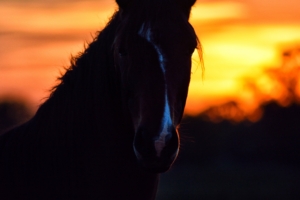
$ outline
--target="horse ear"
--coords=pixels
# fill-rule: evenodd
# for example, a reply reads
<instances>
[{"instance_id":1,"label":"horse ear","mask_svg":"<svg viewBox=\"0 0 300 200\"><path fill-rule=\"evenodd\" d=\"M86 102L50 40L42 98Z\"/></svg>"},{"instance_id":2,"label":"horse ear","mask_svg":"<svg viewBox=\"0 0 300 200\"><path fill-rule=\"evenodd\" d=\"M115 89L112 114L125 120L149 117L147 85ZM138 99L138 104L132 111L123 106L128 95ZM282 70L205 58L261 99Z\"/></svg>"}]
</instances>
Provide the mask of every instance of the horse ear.
<instances>
[{"instance_id":1,"label":"horse ear","mask_svg":"<svg viewBox=\"0 0 300 200\"><path fill-rule=\"evenodd\" d=\"M189 17L190 13L191 7L195 4L196 0L177 0L178 5L182 10L187 17Z\"/></svg>"},{"instance_id":2,"label":"horse ear","mask_svg":"<svg viewBox=\"0 0 300 200\"><path fill-rule=\"evenodd\" d=\"M194 4L195 4L196 0L187 0L186 2L188 3L191 8Z\"/></svg>"},{"instance_id":3,"label":"horse ear","mask_svg":"<svg viewBox=\"0 0 300 200\"><path fill-rule=\"evenodd\" d=\"M119 8L123 8L122 9L126 8L128 4L129 4L131 0L116 0L117 5L118 3Z\"/></svg>"}]
</instances>

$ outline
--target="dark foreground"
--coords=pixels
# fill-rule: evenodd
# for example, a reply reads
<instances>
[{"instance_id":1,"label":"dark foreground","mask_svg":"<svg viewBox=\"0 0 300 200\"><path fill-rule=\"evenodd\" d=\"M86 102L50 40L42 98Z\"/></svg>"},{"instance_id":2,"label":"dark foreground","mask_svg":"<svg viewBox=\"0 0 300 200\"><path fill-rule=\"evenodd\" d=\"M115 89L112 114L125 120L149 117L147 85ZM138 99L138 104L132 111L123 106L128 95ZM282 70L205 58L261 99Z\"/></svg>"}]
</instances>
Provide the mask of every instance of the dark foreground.
<instances>
[{"instance_id":1,"label":"dark foreground","mask_svg":"<svg viewBox=\"0 0 300 200\"><path fill-rule=\"evenodd\" d=\"M299 200L300 196L300 170L290 166L285 166L272 163L260 163L262 164L250 165L237 165L239 164L224 167L212 166L207 165L202 167L189 165L176 166L168 173L162 176L158 193L157 200L231 200L260 200L258 199L265 200Z\"/></svg>"},{"instance_id":2,"label":"dark foreground","mask_svg":"<svg viewBox=\"0 0 300 200\"><path fill-rule=\"evenodd\" d=\"M182 127L184 132L188 132L187 138L184 142L180 156L172 170L162 176L158 193L157 200L179 200L183 199L188 200L251 200L255 199L286 200L296 200L300 199L300 109L299 105L293 105L287 108L282 108L274 103L265 106L265 113L263 119L256 123L251 123L247 122L239 124L234 124L224 121L220 123L216 124L203 120L202 115L196 118L186 117Z\"/></svg>"},{"instance_id":3,"label":"dark foreground","mask_svg":"<svg viewBox=\"0 0 300 200\"><path fill-rule=\"evenodd\" d=\"M271 102L270 104L265 106L265 114L261 121L254 123L245 122L238 124L234 124L224 121L220 123L216 124L203 120L203 116L199 116L195 118L187 117L185 118L181 127L182 138L183 138L181 150L179 157L174 166L170 171L162 175L157 196L157 200L252 200L260 199L265 200L300 200L300 105L293 105L287 108L282 108ZM0 132L17 122L25 120L30 114L21 103L0 103Z\"/></svg>"}]
</instances>

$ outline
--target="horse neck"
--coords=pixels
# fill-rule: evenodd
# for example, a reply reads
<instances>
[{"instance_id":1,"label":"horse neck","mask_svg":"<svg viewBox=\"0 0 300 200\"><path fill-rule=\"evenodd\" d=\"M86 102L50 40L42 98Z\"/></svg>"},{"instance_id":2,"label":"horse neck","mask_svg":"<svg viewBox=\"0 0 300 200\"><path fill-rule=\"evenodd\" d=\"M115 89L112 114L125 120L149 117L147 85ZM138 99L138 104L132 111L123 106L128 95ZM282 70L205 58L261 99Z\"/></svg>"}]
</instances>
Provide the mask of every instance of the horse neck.
<instances>
[{"instance_id":1,"label":"horse neck","mask_svg":"<svg viewBox=\"0 0 300 200\"><path fill-rule=\"evenodd\" d=\"M69 127L75 129L79 129L88 128L94 132L98 132L99 129L104 130L121 129L120 125L116 126L115 122L122 122L125 117L122 111L121 100L121 90L113 60L113 52L112 45L114 41L114 36L117 30L118 20L116 13L105 29L101 31L95 39L80 56L72 60L72 66L61 79L61 83L55 89L48 100L41 106L37 113L36 118L46 118L45 120L51 120L51 124L58 123L65 127ZM61 124L63 120L65 123Z\"/></svg>"}]
</instances>

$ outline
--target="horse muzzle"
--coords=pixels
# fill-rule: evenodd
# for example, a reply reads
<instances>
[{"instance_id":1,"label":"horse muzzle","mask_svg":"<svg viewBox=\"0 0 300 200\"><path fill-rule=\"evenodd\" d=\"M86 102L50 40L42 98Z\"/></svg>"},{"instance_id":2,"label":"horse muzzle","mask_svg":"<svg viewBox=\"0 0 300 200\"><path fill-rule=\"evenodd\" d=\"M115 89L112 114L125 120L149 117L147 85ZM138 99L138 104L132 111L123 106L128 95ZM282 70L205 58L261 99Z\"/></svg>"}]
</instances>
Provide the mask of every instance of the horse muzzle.
<instances>
[{"instance_id":1,"label":"horse muzzle","mask_svg":"<svg viewBox=\"0 0 300 200\"><path fill-rule=\"evenodd\" d=\"M155 136L152 135L144 129L139 129L136 134L133 145L135 154L140 165L142 167L146 170L155 173L161 173L165 172L170 169L170 168L176 159L179 151L179 138L178 134L176 130L173 126L169 126L167 133L164 133L165 135L160 134Z\"/></svg>"}]
</instances>

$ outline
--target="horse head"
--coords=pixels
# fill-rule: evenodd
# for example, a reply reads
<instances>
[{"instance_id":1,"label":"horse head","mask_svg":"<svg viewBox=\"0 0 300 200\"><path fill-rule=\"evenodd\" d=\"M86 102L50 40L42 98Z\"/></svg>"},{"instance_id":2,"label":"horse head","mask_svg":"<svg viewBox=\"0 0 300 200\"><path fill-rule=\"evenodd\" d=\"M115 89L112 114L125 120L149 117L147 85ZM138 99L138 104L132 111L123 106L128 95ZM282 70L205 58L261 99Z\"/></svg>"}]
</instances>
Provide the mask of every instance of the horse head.
<instances>
[{"instance_id":1,"label":"horse head","mask_svg":"<svg viewBox=\"0 0 300 200\"><path fill-rule=\"evenodd\" d=\"M120 18L121 23L114 43L115 61L116 65L120 72L124 103L130 114L135 135L133 143L133 148L137 159L141 166L146 169L153 172L159 173L167 171L171 166L178 155L180 143L179 136L177 129L182 118L188 92L191 70L191 56L198 44L198 40L193 28L188 21L191 7L195 2L195 0L116 0L119 6Z\"/></svg>"}]
</instances>

